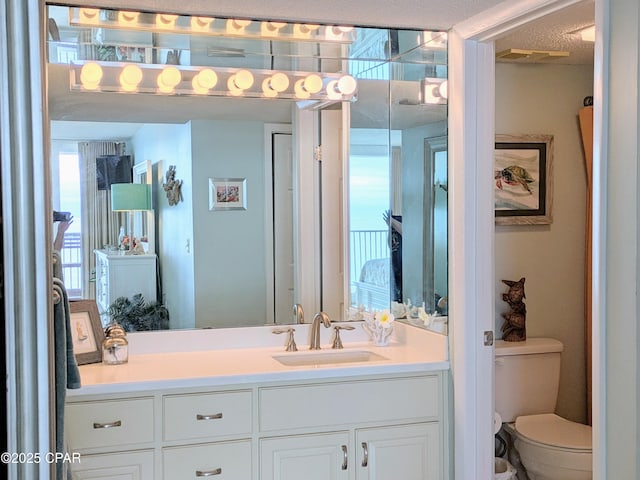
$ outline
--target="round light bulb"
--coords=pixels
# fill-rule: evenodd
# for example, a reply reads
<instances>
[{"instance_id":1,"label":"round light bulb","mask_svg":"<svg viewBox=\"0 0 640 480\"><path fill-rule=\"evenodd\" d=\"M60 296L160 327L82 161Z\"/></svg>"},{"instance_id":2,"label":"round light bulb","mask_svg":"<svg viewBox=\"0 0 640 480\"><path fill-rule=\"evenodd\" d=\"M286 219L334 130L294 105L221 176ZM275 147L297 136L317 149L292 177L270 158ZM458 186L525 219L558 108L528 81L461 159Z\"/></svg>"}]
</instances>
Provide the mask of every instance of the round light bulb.
<instances>
[{"instance_id":1,"label":"round light bulb","mask_svg":"<svg viewBox=\"0 0 640 480\"><path fill-rule=\"evenodd\" d=\"M227 22L227 30L233 33L239 33L243 31L247 27L251 24L251 20L233 19L229 19Z\"/></svg>"},{"instance_id":2,"label":"round light bulb","mask_svg":"<svg viewBox=\"0 0 640 480\"><path fill-rule=\"evenodd\" d=\"M289 86L290 82L289 78L285 74L281 72L276 72L269 80L270 87L274 90L279 93L284 92Z\"/></svg>"},{"instance_id":3,"label":"round light bulb","mask_svg":"<svg viewBox=\"0 0 640 480\"><path fill-rule=\"evenodd\" d=\"M143 71L136 65L132 64L124 67L121 73L119 78L122 89L126 91L135 91L137 87L142 80L143 76Z\"/></svg>"},{"instance_id":4,"label":"round light bulb","mask_svg":"<svg viewBox=\"0 0 640 480\"><path fill-rule=\"evenodd\" d=\"M439 99L440 97L437 91L439 85L435 84L428 84L423 87L423 103L431 104L435 104L439 103Z\"/></svg>"},{"instance_id":5,"label":"round light bulb","mask_svg":"<svg viewBox=\"0 0 640 480\"><path fill-rule=\"evenodd\" d=\"M157 14L156 19L156 25L161 28L171 28L175 25L178 15L172 14Z\"/></svg>"},{"instance_id":6,"label":"round light bulb","mask_svg":"<svg viewBox=\"0 0 640 480\"><path fill-rule=\"evenodd\" d=\"M231 77L235 86L241 90L245 90L249 88L253 85L254 79L252 74L247 70L242 69L238 71L233 75Z\"/></svg>"},{"instance_id":7,"label":"round light bulb","mask_svg":"<svg viewBox=\"0 0 640 480\"><path fill-rule=\"evenodd\" d=\"M327 90L327 97L331 100L340 100L342 97L342 95L338 88L338 80L332 80L328 82L326 90Z\"/></svg>"},{"instance_id":8,"label":"round light bulb","mask_svg":"<svg viewBox=\"0 0 640 480\"><path fill-rule=\"evenodd\" d=\"M440 85L438 89L439 92L442 97L442 98L447 99L448 97L448 82L449 81L445 80Z\"/></svg>"},{"instance_id":9,"label":"round light bulb","mask_svg":"<svg viewBox=\"0 0 640 480\"><path fill-rule=\"evenodd\" d=\"M81 21L91 23L98 23L100 10L95 8L79 8L79 16Z\"/></svg>"},{"instance_id":10,"label":"round light bulb","mask_svg":"<svg viewBox=\"0 0 640 480\"><path fill-rule=\"evenodd\" d=\"M338 80L337 89L344 95L352 95L356 91L357 85L356 79L349 75L345 75Z\"/></svg>"},{"instance_id":11,"label":"round light bulb","mask_svg":"<svg viewBox=\"0 0 640 480\"><path fill-rule=\"evenodd\" d=\"M320 25L308 24L295 24L293 28L293 35L297 37L310 37L311 33L320 28Z\"/></svg>"},{"instance_id":12,"label":"round light bulb","mask_svg":"<svg viewBox=\"0 0 640 480\"><path fill-rule=\"evenodd\" d=\"M262 91L264 96L269 98L273 98L277 96L278 92L272 88L271 84L270 83L271 78L265 78L262 83Z\"/></svg>"},{"instance_id":13,"label":"round light bulb","mask_svg":"<svg viewBox=\"0 0 640 480\"><path fill-rule=\"evenodd\" d=\"M300 79L295 82L294 87L294 91L297 98L302 99L306 99L310 97L310 96L309 92L303 87L304 79Z\"/></svg>"},{"instance_id":14,"label":"round light bulb","mask_svg":"<svg viewBox=\"0 0 640 480\"><path fill-rule=\"evenodd\" d=\"M230 95L235 96L239 96L243 95L243 90L237 87L234 81L233 75L227 79L227 87Z\"/></svg>"},{"instance_id":15,"label":"round light bulb","mask_svg":"<svg viewBox=\"0 0 640 480\"><path fill-rule=\"evenodd\" d=\"M210 17L204 17L196 16L191 18L191 26L193 30L200 31L205 31L209 29L211 24L215 19Z\"/></svg>"},{"instance_id":16,"label":"round light bulb","mask_svg":"<svg viewBox=\"0 0 640 480\"><path fill-rule=\"evenodd\" d=\"M218 81L218 77L216 73L211 69L203 69L194 77L200 87L208 90L212 88L216 85Z\"/></svg>"},{"instance_id":17,"label":"round light bulb","mask_svg":"<svg viewBox=\"0 0 640 480\"><path fill-rule=\"evenodd\" d=\"M304 78L303 87L308 93L313 94L318 93L322 88L323 84L322 79L319 75L315 74L311 74Z\"/></svg>"},{"instance_id":18,"label":"round light bulb","mask_svg":"<svg viewBox=\"0 0 640 480\"><path fill-rule=\"evenodd\" d=\"M81 69L80 80L84 88L92 90L96 89L103 76L103 71L101 66L95 63L91 62L90 63L84 64Z\"/></svg>"},{"instance_id":19,"label":"round light bulb","mask_svg":"<svg viewBox=\"0 0 640 480\"><path fill-rule=\"evenodd\" d=\"M174 89L180 82L182 78L181 72L175 67L171 66L163 69L159 75L158 74L157 83L160 91L164 93L168 93L174 90Z\"/></svg>"},{"instance_id":20,"label":"round light bulb","mask_svg":"<svg viewBox=\"0 0 640 480\"><path fill-rule=\"evenodd\" d=\"M140 12L127 11L120 11L118 14L118 20L120 23L131 24L137 22L137 20L140 14Z\"/></svg>"}]
</instances>

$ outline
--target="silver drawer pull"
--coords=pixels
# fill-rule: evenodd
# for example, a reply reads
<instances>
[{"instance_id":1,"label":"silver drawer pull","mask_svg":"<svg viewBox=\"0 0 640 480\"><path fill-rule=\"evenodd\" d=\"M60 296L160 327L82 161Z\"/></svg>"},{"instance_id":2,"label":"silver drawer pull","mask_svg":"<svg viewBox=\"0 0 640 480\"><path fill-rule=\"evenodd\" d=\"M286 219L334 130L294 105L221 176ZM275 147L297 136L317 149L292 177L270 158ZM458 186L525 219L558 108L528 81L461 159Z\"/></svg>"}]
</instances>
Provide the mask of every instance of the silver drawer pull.
<instances>
[{"instance_id":1,"label":"silver drawer pull","mask_svg":"<svg viewBox=\"0 0 640 480\"><path fill-rule=\"evenodd\" d=\"M120 427L122 426L122 423L119 419L118 421L107 423L93 423L93 428L96 429L105 429L109 428Z\"/></svg>"},{"instance_id":2,"label":"silver drawer pull","mask_svg":"<svg viewBox=\"0 0 640 480\"><path fill-rule=\"evenodd\" d=\"M362 464L361 462L362 467L367 467L368 465L368 457L369 455L368 450L368 446L366 442L362 442L362 446L364 455L363 457Z\"/></svg>"},{"instance_id":3,"label":"silver drawer pull","mask_svg":"<svg viewBox=\"0 0 640 480\"><path fill-rule=\"evenodd\" d=\"M196 477L207 477L211 476L220 475L222 474L222 468L217 468L213 470L204 471L196 470L195 475L196 473Z\"/></svg>"},{"instance_id":4,"label":"silver drawer pull","mask_svg":"<svg viewBox=\"0 0 640 480\"><path fill-rule=\"evenodd\" d=\"M343 457L342 470L347 470L348 466L348 453L347 446L342 444L341 449L342 447Z\"/></svg>"},{"instance_id":5,"label":"silver drawer pull","mask_svg":"<svg viewBox=\"0 0 640 480\"><path fill-rule=\"evenodd\" d=\"M222 419L223 417L223 413L218 413L214 414L207 415L197 414L195 419L200 420L209 420Z\"/></svg>"}]
</instances>

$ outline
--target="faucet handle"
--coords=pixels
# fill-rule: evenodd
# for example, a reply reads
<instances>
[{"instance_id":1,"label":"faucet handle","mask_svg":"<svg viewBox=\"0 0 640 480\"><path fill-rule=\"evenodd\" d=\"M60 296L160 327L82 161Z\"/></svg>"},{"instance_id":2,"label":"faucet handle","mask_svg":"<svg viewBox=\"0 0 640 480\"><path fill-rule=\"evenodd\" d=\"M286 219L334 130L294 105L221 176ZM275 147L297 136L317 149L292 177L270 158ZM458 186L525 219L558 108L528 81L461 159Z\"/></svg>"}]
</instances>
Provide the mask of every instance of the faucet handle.
<instances>
[{"instance_id":1,"label":"faucet handle","mask_svg":"<svg viewBox=\"0 0 640 480\"><path fill-rule=\"evenodd\" d=\"M288 333L286 345L286 351L297 351L297 346L294 339L294 335L295 329L291 327L287 328L281 329L276 329L271 332L274 334Z\"/></svg>"},{"instance_id":2,"label":"faucet handle","mask_svg":"<svg viewBox=\"0 0 640 480\"><path fill-rule=\"evenodd\" d=\"M342 341L340 337L340 330L352 330L356 327L350 326L344 326L336 325L334 326L335 334L334 340L331 348L336 349L342 349L343 347Z\"/></svg>"}]
</instances>

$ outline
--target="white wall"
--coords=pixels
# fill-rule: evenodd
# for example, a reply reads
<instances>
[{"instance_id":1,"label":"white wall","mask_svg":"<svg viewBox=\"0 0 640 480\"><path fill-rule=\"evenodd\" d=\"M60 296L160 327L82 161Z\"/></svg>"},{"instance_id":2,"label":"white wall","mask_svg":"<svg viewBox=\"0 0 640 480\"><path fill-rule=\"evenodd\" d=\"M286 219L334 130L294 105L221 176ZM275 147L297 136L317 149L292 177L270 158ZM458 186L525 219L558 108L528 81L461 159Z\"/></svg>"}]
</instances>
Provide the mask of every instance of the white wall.
<instances>
[{"instance_id":1,"label":"white wall","mask_svg":"<svg viewBox=\"0 0 640 480\"><path fill-rule=\"evenodd\" d=\"M202 325L218 327L261 325L265 320L266 288L265 279L264 168L264 127L262 122L252 122L210 121L200 120L191 122L192 130L194 230L194 247L198 252L198 260L195 266L196 326ZM246 178L247 210L209 211L209 197L208 180L215 177L224 178Z\"/></svg>"},{"instance_id":2,"label":"white wall","mask_svg":"<svg viewBox=\"0 0 640 480\"><path fill-rule=\"evenodd\" d=\"M180 125L166 124L147 124L136 132L132 140L135 163L151 159L153 166L153 204L156 215L156 248L159 259L164 304L170 311L170 328L174 329L194 327L195 311L194 281L193 218L192 212L193 198L193 188L191 158L191 126L187 124ZM166 195L162 187L166 180L165 174L171 164L176 166L176 180L183 180L182 189L183 201L174 206L169 206Z\"/></svg>"},{"instance_id":3,"label":"white wall","mask_svg":"<svg viewBox=\"0 0 640 480\"><path fill-rule=\"evenodd\" d=\"M585 96L592 95L593 85L593 72L591 67L579 66L509 64L496 64L496 134L549 134L554 135L553 224L543 226L496 226L495 248L496 268L496 331L499 337L503 320L500 314L510 310L500 295L508 289L501 279L517 280L526 276L527 336L547 336L559 339L566 346L562 359L561 384L557 410L560 415L581 422L586 421L584 339L584 284L586 196L586 177L577 114Z\"/></svg>"}]
</instances>

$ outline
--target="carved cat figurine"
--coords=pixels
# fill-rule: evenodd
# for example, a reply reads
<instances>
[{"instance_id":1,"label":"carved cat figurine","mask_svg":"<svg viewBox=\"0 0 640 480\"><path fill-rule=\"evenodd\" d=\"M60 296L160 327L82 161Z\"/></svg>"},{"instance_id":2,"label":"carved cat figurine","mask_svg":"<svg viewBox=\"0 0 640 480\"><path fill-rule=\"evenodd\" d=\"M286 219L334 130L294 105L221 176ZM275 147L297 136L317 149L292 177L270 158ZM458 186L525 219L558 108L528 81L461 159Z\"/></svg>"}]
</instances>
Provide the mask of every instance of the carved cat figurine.
<instances>
[{"instance_id":1,"label":"carved cat figurine","mask_svg":"<svg viewBox=\"0 0 640 480\"><path fill-rule=\"evenodd\" d=\"M522 341L526 340L526 306L523 301L525 294L524 288L525 278L523 277L518 281L502 280L510 289L502 295L503 300L511 307L511 311L502 315L505 320L502 328L503 336L503 340L508 341Z\"/></svg>"}]
</instances>

